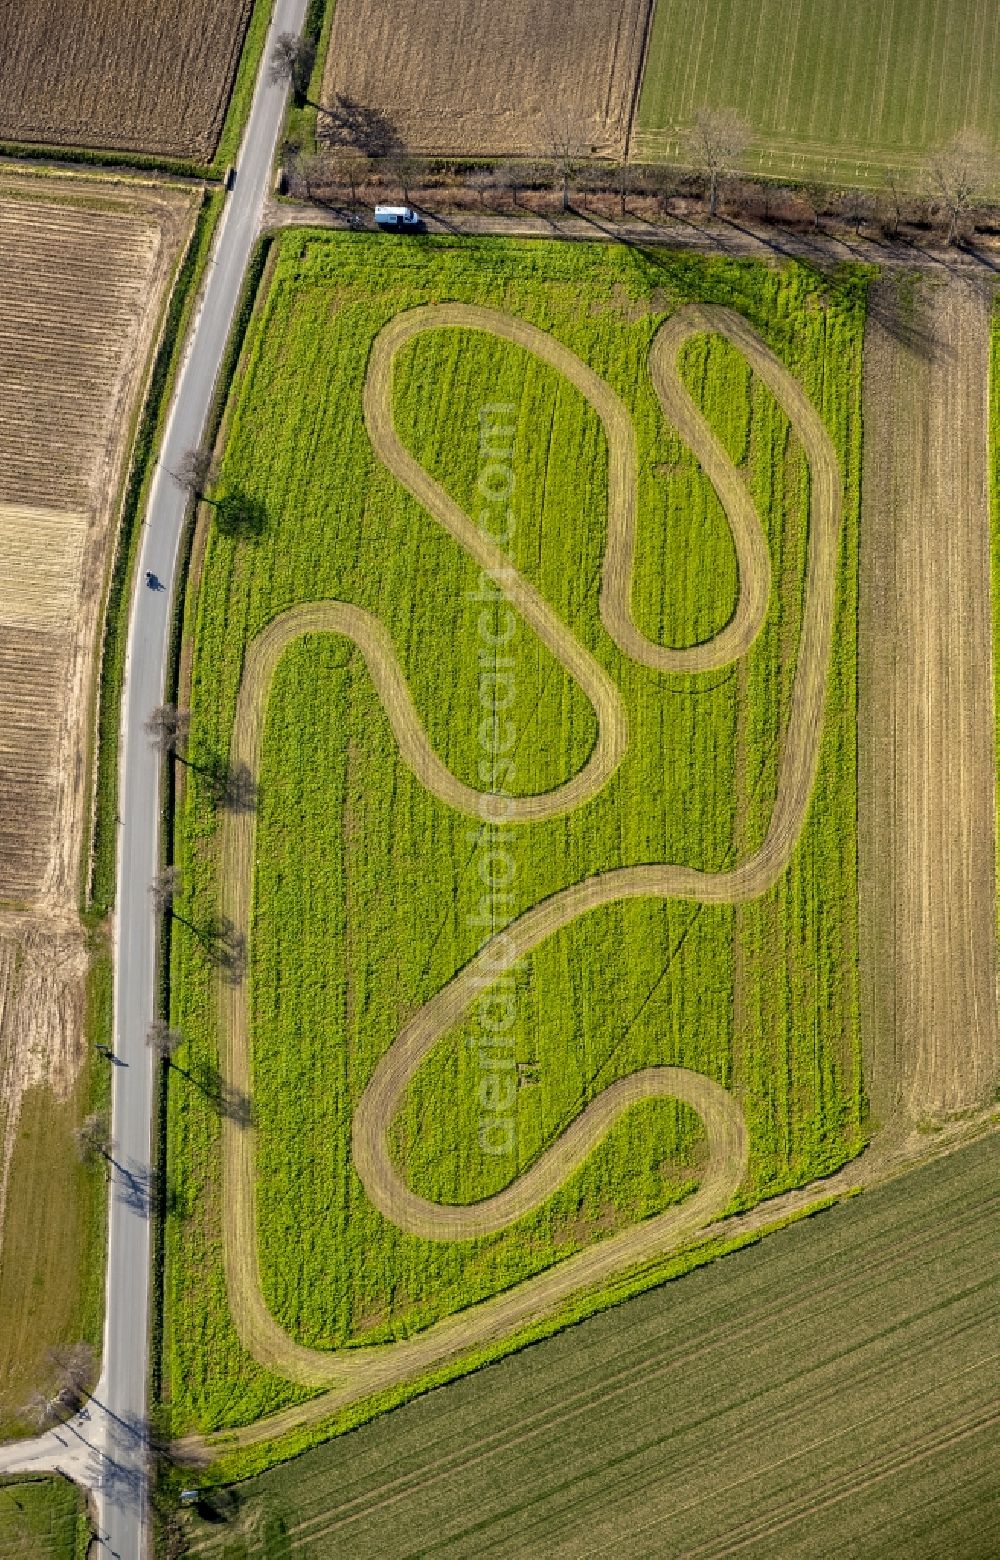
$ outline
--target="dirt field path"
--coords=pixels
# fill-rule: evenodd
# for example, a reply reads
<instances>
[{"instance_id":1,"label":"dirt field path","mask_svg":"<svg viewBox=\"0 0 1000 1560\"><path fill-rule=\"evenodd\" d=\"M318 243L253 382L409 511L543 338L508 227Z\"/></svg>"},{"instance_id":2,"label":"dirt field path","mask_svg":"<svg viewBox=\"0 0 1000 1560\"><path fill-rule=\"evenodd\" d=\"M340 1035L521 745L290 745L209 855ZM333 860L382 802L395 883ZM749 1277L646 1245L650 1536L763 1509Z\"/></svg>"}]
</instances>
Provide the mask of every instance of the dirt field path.
<instances>
[{"instance_id":1,"label":"dirt field path","mask_svg":"<svg viewBox=\"0 0 1000 1560\"><path fill-rule=\"evenodd\" d=\"M988 489L988 398L991 294L982 283L963 279L901 285L891 278L875 285L866 336L864 368L865 443L863 484L859 805L862 975L868 1085L875 1117L884 1122L900 1107L914 1118L966 1109L988 1098L998 1075L998 1035L995 933L995 781Z\"/></svg>"},{"instance_id":2,"label":"dirt field path","mask_svg":"<svg viewBox=\"0 0 1000 1560\"><path fill-rule=\"evenodd\" d=\"M292 1414L313 1418L542 1316L570 1295L663 1252L704 1226L727 1204L745 1172L747 1140L739 1103L715 1082L681 1068L646 1068L601 1094L526 1174L497 1196L467 1207L445 1207L416 1197L395 1171L386 1136L410 1080L436 1042L463 1014L482 988L554 933L594 907L637 897L680 897L730 903L763 894L783 871L798 839L815 776L830 650L841 509L841 477L835 452L821 420L795 379L740 316L720 308L688 307L664 325L651 350L651 370L666 412L710 475L729 516L740 561L741 604L732 622L710 645L668 652L644 639L629 616L635 519L635 434L620 402L573 354L529 326L487 310L450 306L413 310L391 322L374 344L364 396L367 427L378 456L487 572L591 698L602 732L590 764L563 787L525 803L559 812L601 786L622 753L627 734L616 690L544 601L403 448L392 424L392 361L403 344L421 331L446 325L480 329L520 341L572 380L602 416L609 443L609 536L601 598L601 616L623 648L648 664L690 668L714 665L745 652L759 629L770 589L769 563L761 526L741 480L684 387L676 363L680 347L694 332L717 331L736 345L785 409L809 459L812 487L808 575L800 645L774 809L764 846L727 873L707 873L667 864L618 870L587 879L535 906L499 934L415 1015L377 1066L354 1116L354 1161L372 1202L401 1227L433 1238L452 1239L501 1228L556 1189L633 1100L659 1095L685 1099L703 1116L710 1154L698 1191L682 1204L579 1253L521 1286L393 1345L330 1354L298 1345L280 1329L264 1303L258 1262L253 1129L228 1120L223 1122L225 1259L230 1308L242 1342L261 1363L292 1380L333 1389ZM306 631L347 634L363 653L406 761L443 800L476 814L484 798L455 781L429 749L387 634L367 613L338 602L322 602L294 609L273 622L249 650L230 755L256 775L270 682L284 646ZM245 938L249 928L255 824L253 813L229 812L223 823L223 912ZM224 1077L230 1088L252 1095L246 985L219 978Z\"/></svg>"}]
</instances>

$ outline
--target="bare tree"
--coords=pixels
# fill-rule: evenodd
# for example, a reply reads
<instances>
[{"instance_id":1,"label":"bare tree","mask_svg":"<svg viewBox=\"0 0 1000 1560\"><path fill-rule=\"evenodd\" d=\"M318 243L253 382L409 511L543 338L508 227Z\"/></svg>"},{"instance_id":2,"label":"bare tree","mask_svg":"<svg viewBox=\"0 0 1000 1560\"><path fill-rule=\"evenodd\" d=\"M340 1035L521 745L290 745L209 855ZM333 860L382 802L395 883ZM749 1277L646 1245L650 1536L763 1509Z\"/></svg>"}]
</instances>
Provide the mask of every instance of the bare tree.
<instances>
[{"instance_id":1,"label":"bare tree","mask_svg":"<svg viewBox=\"0 0 1000 1560\"><path fill-rule=\"evenodd\" d=\"M84 1121L74 1129L74 1140L78 1155L84 1163L91 1163L100 1158L109 1158L111 1145L108 1119L106 1111L95 1111L86 1117Z\"/></svg>"},{"instance_id":2,"label":"bare tree","mask_svg":"<svg viewBox=\"0 0 1000 1560\"><path fill-rule=\"evenodd\" d=\"M145 731L164 754L176 752L178 745L187 737L190 721L189 712L178 708L175 704L169 703L155 708L145 724Z\"/></svg>"},{"instance_id":3,"label":"bare tree","mask_svg":"<svg viewBox=\"0 0 1000 1560\"><path fill-rule=\"evenodd\" d=\"M181 890L181 875L178 867L170 866L162 869L157 875L150 886L150 892L155 910L161 914L170 911Z\"/></svg>"},{"instance_id":4,"label":"bare tree","mask_svg":"<svg viewBox=\"0 0 1000 1560\"><path fill-rule=\"evenodd\" d=\"M518 204L518 193L522 185L522 167L517 161L511 160L499 165L494 171L495 184L498 191L506 189L510 192L512 203L516 208Z\"/></svg>"},{"instance_id":5,"label":"bare tree","mask_svg":"<svg viewBox=\"0 0 1000 1560\"><path fill-rule=\"evenodd\" d=\"M485 205L487 194L495 190L498 182L496 169L484 166L472 170L468 175L466 180L467 186L479 194L480 205Z\"/></svg>"},{"instance_id":6,"label":"bare tree","mask_svg":"<svg viewBox=\"0 0 1000 1560\"><path fill-rule=\"evenodd\" d=\"M286 169L286 174L290 191L297 197L312 200L328 180L330 172L328 156L322 151L308 153L296 150L289 159Z\"/></svg>"},{"instance_id":7,"label":"bare tree","mask_svg":"<svg viewBox=\"0 0 1000 1560\"><path fill-rule=\"evenodd\" d=\"M95 1352L90 1344L79 1342L72 1345L53 1348L48 1356L57 1373L56 1402L70 1412L76 1412L87 1395L96 1375Z\"/></svg>"},{"instance_id":8,"label":"bare tree","mask_svg":"<svg viewBox=\"0 0 1000 1560\"><path fill-rule=\"evenodd\" d=\"M888 210L882 222L883 229L890 237L898 234L902 218L902 193L898 171L890 166L883 171L881 186L881 192Z\"/></svg>"},{"instance_id":9,"label":"bare tree","mask_svg":"<svg viewBox=\"0 0 1000 1560\"><path fill-rule=\"evenodd\" d=\"M278 37L269 63L269 76L272 82L280 83L288 82L299 99L306 99L315 59L315 44L309 39L285 30Z\"/></svg>"},{"instance_id":10,"label":"bare tree","mask_svg":"<svg viewBox=\"0 0 1000 1560\"><path fill-rule=\"evenodd\" d=\"M38 1387L32 1391L23 1408L22 1413L25 1419L39 1430L47 1428L56 1417L56 1399L48 1395Z\"/></svg>"},{"instance_id":11,"label":"bare tree","mask_svg":"<svg viewBox=\"0 0 1000 1560\"><path fill-rule=\"evenodd\" d=\"M928 175L931 192L948 218L946 242L952 245L958 236L962 219L989 190L996 180L997 164L995 151L987 139L974 130L963 130L945 147L933 154L928 165Z\"/></svg>"},{"instance_id":12,"label":"bare tree","mask_svg":"<svg viewBox=\"0 0 1000 1560\"><path fill-rule=\"evenodd\" d=\"M399 145L381 160L387 174L399 185L403 201L408 203L410 199L410 187L423 167L423 163L403 146Z\"/></svg>"},{"instance_id":13,"label":"bare tree","mask_svg":"<svg viewBox=\"0 0 1000 1560\"><path fill-rule=\"evenodd\" d=\"M549 111L545 116L546 137L555 174L561 186L562 210L568 211L570 183L587 152L571 109Z\"/></svg>"},{"instance_id":14,"label":"bare tree","mask_svg":"<svg viewBox=\"0 0 1000 1560\"><path fill-rule=\"evenodd\" d=\"M358 204L358 189L365 181L370 172L371 165L369 156L361 148L345 145L334 149L331 156L331 171L338 182L348 185L352 207Z\"/></svg>"},{"instance_id":15,"label":"bare tree","mask_svg":"<svg viewBox=\"0 0 1000 1560\"><path fill-rule=\"evenodd\" d=\"M172 474L174 479L192 498L201 499L215 477L213 458L210 449L200 446L187 450L181 457L177 467Z\"/></svg>"},{"instance_id":16,"label":"bare tree","mask_svg":"<svg viewBox=\"0 0 1000 1560\"><path fill-rule=\"evenodd\" d=\"M183 1037L179 1031L171 1028L165 1020L157 1019L149 1027L146 1038L148 1047L161 1059L169 1061L178 1047L182 1043Z\"/></svg>"},{"instance_id":17,"label":"bare tree","mask_svg":"<svg viewBox=\"0 0 1000 1560\"><path fill-rule=\"evenodd\" d=\"M703 107L696 112L692 125L685 138L686 151L691 160L707 177L709 185L709 216L714 217L717 211L718 191L721 178L735 167L751 140L748 124L732 109Z\"/></svg>"},{"instance_id":18,"label":"bare tree","mask_svg":"<svg viewBox=\"0 0 1000 1560\"><path fill-rule=\"evenodd\" d=\"M633 170L624 152L618 161L616 181L619 199L619 219L624 222L627 212L627 198L632 186Z\"/></svg>"}]
</instances>

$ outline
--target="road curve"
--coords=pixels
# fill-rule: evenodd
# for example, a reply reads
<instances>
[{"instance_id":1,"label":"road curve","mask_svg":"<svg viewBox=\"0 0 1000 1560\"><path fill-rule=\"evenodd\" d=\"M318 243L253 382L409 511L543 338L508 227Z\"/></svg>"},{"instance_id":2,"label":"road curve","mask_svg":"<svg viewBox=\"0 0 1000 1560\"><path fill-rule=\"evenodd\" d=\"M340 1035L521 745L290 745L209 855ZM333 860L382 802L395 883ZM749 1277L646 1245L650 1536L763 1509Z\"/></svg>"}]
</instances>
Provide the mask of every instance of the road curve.
<instances>
[{"instance_id":1,"label":"road curve","mask_svg":"<svg viewBox=\"0 0 1000 1560\"><path fill-rule=\"evenodd\" d=\"M277 33L301 30L307 0L277 0L241 150L236 185L227 202L176 387L148 503L129 630L122 716L114 1004L115 1052L112 1105L113 1152L103 1366L93 1405L104 1462L96 1493L100 1532L106 1553L136 1560L147 1551L148 1480L147 1385L151 1230L153 1063L145 1038L156 1007L156 921L148 888L159 866L160 761L143 728L152 709L163 701L173 600L187 499L170 475L186 452L201 440L252 245L259 232L284 113L287 88L269 80L267 64ZM161 592L146 591L140 584L148 569L170 588Z\"/></svg>"},{"instance_id":2,"label":"road curve","mask_svg":"<svg viewBox=\"0 0 1000 1560\"><path fill-rule=\"evenodd\" d=\"M830 437L798 382L742 318L722 308L686 308L665 324L650 350L654 381L673 420L714 481L732 523L742 569L762 569L766 585L741 573L741 606L722 633L733 655L749 648L766 611L771 575L755 535L764 536L739 475L720 470L725 454L684 386L676 363L680 347L695 331L716 330L737 345L783 406L807 454L812 482L808 574L799 652L771 822L762 848L728 872L714 874L668 864L619 869L584 880L534 906L496 936L412 1018L377 1065L353 1117L353 1160L371 1201L399 1227L430 1238L459 1239L502 1228L556 1189L635 1099L663 1096L685 1099L702 1115L709 1136L710 1160L697 1193L680 1206L588 1249L511 1292L430 1328L416 1340L333 1355L299 1345L279 1327L264 1303L258 1262L253 1130L228 1120L223 1125L226 1272L230 1307L243 1343L265 1366L308 1385L332 1384L327 1408L390 1383L538 1313L579 1288L663 1252L671 1242L707 1222L731 1197L743 1175L748 1147L740 1107L719 1084L683 1068L647 1068L605 1090L527 1172L495 1197L464 1207L435 1204L413 1194L392 1161L387 1135L410 1081L429 1052L491 982L554 933L597 906L636 897L678 897L731 904L766 892L787 865L803 823L816 771L831 642L841 511L841 476ZM484 310L446 306L411 311L385 327L371 356L364 403L367 427L379 457L487 572L592 698L602 735L614 719L585 652L505 558L404 449L392 425L391 364L396 351L422 329L472 325L534 346L534 328ZM322 601L282 614L250 648L234 728L232 759L257 774L268 689L283 647L301 632L326 629L345 634L361 647L378 691L396 702L388 712L403 757L442 798L476 815L484 797L461 786L433 757L408 695L391 642L368 613ZM644 660L662 652L627 625L636 501L626 500L619 475L635 471L630 423L624 449L608 455L619 478L612 488L601 614ZM252 813L229 813L222 828L224 912L247 934L255 825ZM234 1089L251 1094L246 987L219 981L224 1075ZM545 355L595 403L611 443L623 427L619 403L567 349L546 338ZM716 664L716 642L666 653L699 667ZM589 765L573 781L600 785L600 766ZM547 795L559 810L566 786Z\"/></svg>"}]
</instances>

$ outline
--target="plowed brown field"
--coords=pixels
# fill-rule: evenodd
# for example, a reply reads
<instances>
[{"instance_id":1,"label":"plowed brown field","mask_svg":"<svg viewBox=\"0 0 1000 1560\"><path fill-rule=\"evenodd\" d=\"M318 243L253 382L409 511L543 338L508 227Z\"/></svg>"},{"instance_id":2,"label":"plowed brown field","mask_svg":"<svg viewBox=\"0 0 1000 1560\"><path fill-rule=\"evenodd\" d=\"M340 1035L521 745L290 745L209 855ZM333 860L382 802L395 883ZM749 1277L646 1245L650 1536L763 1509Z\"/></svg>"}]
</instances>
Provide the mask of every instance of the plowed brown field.
<instances>
[{"instance_id":1,"label":"plowed brown field","mask_svg":"<svg viewBox=\"0 0 1000 1560\"><path fill-rule=\"evenodd\" d=\"M41 1251L47 1238L34 1209L6 1195L21 1106L27 1090L48 1084L59 1102L69 1100L84 1053L84 983L89 959L77 914L77 886L88 810L88 750L101 612L131 431L168 284L195 217L196 192L72 178L37 178L12 169L0 176L0 573L0 1259L7 1234L22 1266L26 1304L33 1281L30 1252ZM22 1318L4 1314L0 1330L16 1329ZM36 1182L31 1198L41 1208L47 1189ZM40 1355L55 1340L40 1338Z\"/></svg>"},{"instance_id":2,"label":"plowed brown field","mask_svg":"<svg viewBox=\"0 0 1000 1560\"><path fill-rule=\"evenodd\" d=\"M0 139L123 150L205 160L212 156L219 138L253 0L159 0L156 5L135 0L28 0L24 4L0 6Z\"/></svg>"},{"instance_id":3,"label":"plowed brown field","mask_svg":"<svg viewBox=\"0 0 1000 1560\"><path fill-rule=\"evenodd\" d=\"M615 155L623 150L637 88L650 0L562 0L511 0L499 5L477 0L442 5L439 0L392 0L376 7L363 0L338 0L327 60L323 99L342 93L388 117L409 149L434 153L467 154L552 154L554 132L568 137L575 151Z\"/></svg>"},{"instance_id":4,"label":"plowed brown field","mask_svg":"<svg viewBox=\"0 0 1000 1560\"><path fill-rule=\"evenodd\" d=\"M957 279L932 285L889 278L876 285L866 338L864 372L865 433L861 578L860 827L862 959L868 1086L877 1120L886 1121L901 1107L915 1117L964 1110L991 1096L1000 1065L996 992L994 691L991 668L990 531L987 484L990 295L980 283Z\"/></svg>"}]
</instances>

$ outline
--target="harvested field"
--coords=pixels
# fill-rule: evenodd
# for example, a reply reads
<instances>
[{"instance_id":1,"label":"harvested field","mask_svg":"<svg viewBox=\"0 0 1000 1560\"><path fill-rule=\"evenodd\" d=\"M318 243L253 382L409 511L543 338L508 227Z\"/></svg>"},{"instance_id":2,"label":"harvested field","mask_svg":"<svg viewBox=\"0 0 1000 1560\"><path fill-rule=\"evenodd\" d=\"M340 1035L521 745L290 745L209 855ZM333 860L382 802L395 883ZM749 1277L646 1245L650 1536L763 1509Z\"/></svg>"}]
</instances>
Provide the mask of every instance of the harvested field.
<instances>
[{"instance_id":1,"label":"harvested field","mask_svg":"<svg viewBox=\"0 0 1000 1560\"><path fill-rule=\"evenodd\" d=\"M222 127L254 0L160 0L156 5L129 0L31 0L28 4L0 8L0 139L17 142L116 149L206 161L212 158Z\"/></svg>"},{"instance_id":2,"label":"harvested field","mask_svg":"<svg viewBox=\"0 0 1000 1560\"><path fill-rule=\"evenodd\" d=\"M929 284L905 278L883 280L875 289L865 345L865 478L863 489L860 844L863 970L868 1087L877 1116L884 1121L901 1105L915 1117L965 1109L991 1096L1000 1075L997 1001L995 743L988 476L988 415L991 297L980 284L953 280Z\"/></svg>"},{"instance_id":3,"label":"harvested field","mask_svg":"<svg viewBox=\"0 0 1000 1560\"><path fill-rule=\"evenodd\" d=\"M458 4L428 4L421 0L390 0L374 8L364 0L338 0L327 58L323 101L341 94L385 116L409 150L441 154L551 154L555 143L566 139L574 152L616 155L625 148L651 0L514 0L498 6L487 0L459 0Z\"/></svg>"},{"instance_id":4,"label":"harvested field","mask_svg":"<svg viewBox=\"0 0 1000 1560\"><path fill-rule=\"evenodd\" d=\"M0 324L0 821L0 1338L0 1422L10 1425L55 1343L79 1341L87 1280L94 1280L93 1188L103 1177L75 1162L72 1129L90 1107L85 1079L87 987L91 950L77 917L80 873L90 805L88 774L101 617L126 459L165 295L201 197L194 191L58 176L40 178L11 167L0 174L0 262L5 309Z\"/></svg>"},{"instance_id":5,"label":"harvested field","mask_svg":"<svg viewBox=\"0 0 1000 1560\"><path fill-rule=\"evenodd\" d=\"M86 806L87 720L103 590L129 433L163 296L193 214L191 193L122 183L102 187L84 179L40 179L11 172L0 179L0 269L4 277L4 310L0 325L0 544L5 562L0 589L0 652L5 674L0 687L6 717L0 737L0 831L0 903L33 904L66 913L75 903Z\"/></svg>"},{"instance_id":6,"label":"harvested field","mask_svg":"<svg viewBox=\"0 0 1000 1560\"><path fill-rule=\"evenodd\" d=\"M736 109L751 127L752 145L746 168L780 177L868 184L880 183L888 166L910 187L919 182L927 153L967 127L994 138L1000 112L1000 12L993 0L846 0L833 6L790 0L657 0L631 152L638 160L681 157L683 134L702 105Z\"/></svg>"},{"instance_id":7,"label":"harvested field","mask_svg":"<svg viewBox=\"0 0 1000 1560\"><path fill-rule=\"evenodd\" d=\"M194 1555L349 1555L355 1560L563 1557L733 1555L798 1557L904 1555L910 1560L990 1560L1000 1517L996 1472L1000 1266L995 1230L999 1213L995 1136L622 1306L233 1488L224 1521L184 1517Z\"/></svg>"},{"instance_id":8,"label":"harvested field","mask_svg":"<svg viewBox=\"0 0 1000 1560\"><path fill-rule=\"evenodd\" d=\"M83 774L62 776L59 759L68 756L61 742L60 706L64 703L71 658L72 639L69 631L53 632L22 626L11 628L0 626L0 860L3 864L2 886L5 900L29 904L47 893L58 857L54 848L53 827L58 824L60 790L69 779L82 791Z\"/></svg>"}]
</instances>

